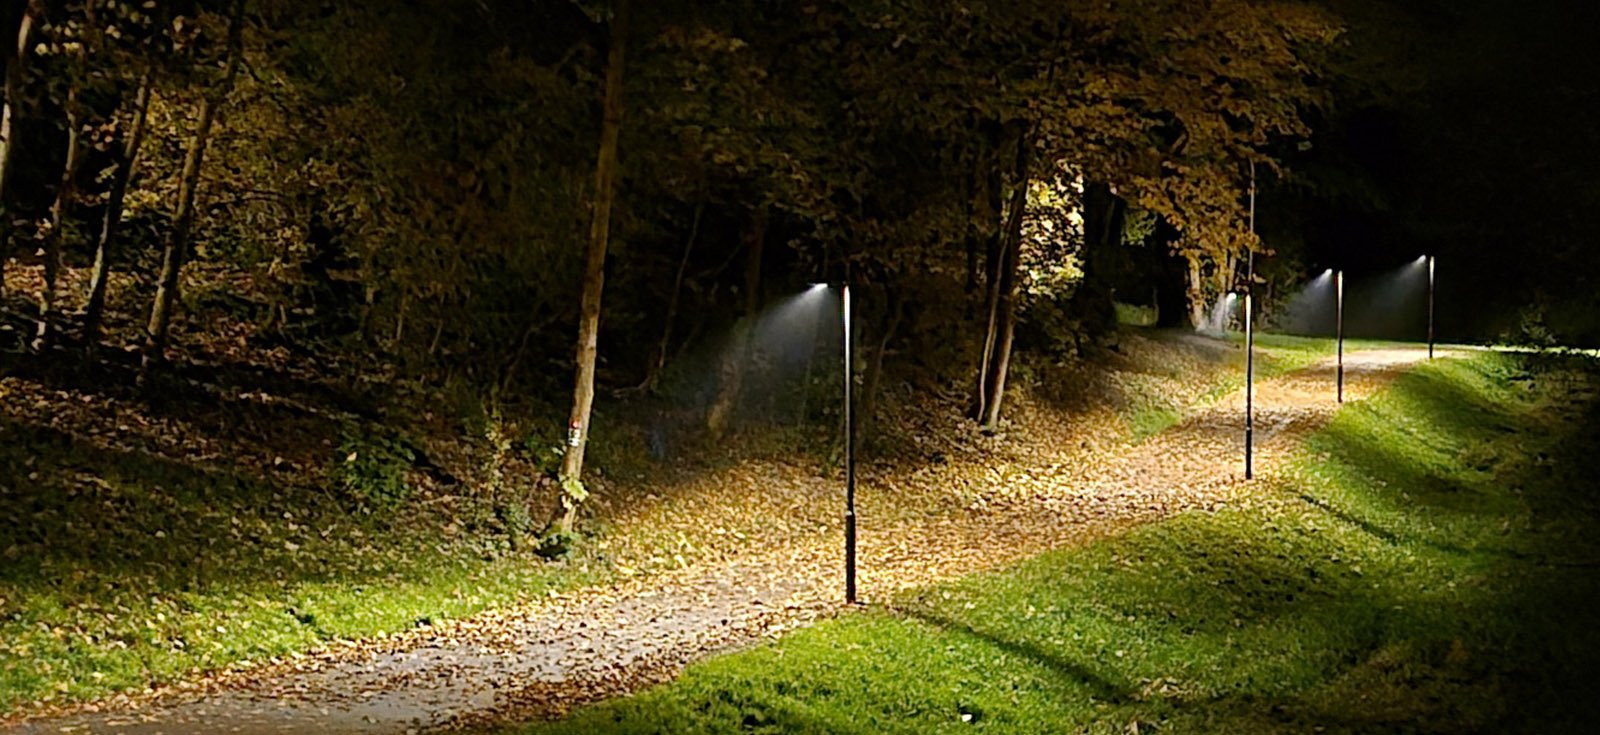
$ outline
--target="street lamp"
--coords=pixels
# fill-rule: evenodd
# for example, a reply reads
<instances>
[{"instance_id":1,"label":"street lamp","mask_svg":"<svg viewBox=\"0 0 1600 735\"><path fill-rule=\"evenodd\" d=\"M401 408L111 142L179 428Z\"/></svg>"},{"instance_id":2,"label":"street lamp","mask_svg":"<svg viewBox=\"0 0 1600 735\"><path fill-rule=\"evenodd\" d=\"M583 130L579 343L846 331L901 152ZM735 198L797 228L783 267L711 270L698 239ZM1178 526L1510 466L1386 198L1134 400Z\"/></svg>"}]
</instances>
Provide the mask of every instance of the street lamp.
<instances>
[{"instance_id":1,"label":"street lamp","mask_svg":"<svg viewBox=\"0 0 1600 735\"><path fill-rule=\"evenodd\" d=\"M851 299L848 281L841 286L841 326L843 342L843 398L842 411L845 426L846 484L845 509L845 594L847 603L855 604L857 599L856 586L855 439L855 425L853 407L852 352L853 354ZM810 292L821 292L829 287L824 283L816 283L811 286Z\"/></svg>"},{"instance_id":2,"label":"street lamp","mask_svg":"<svg viewBox=\"0 0 1600 735\"><path fill-rule=\"evenodd\" d=\"M1343 403L1344 381L1343 348L1344 337L1343 332L1343 306L1344 280L1342 270L1335 272L1336 300L1336 331L1337 353L1337 403Z\"/></svg>"},{"instance_id":3,"label":"street lamp","mask_svg":"<svg viewBox=\"0 0 1600 735\"><path fill-rule=\"evenodd\" d=\"M843 412L845 420L846 442L846 468L847 474L845 520L845 587L846 603L856 604L856 524L855 501L855 430L853 406L851 299L847 280L841 288L841 313L843 341Z\"/></svg>"},{"instance_id":4,"label":"street lamp","mask_svg":"<svg viewBox=\"0 0 1600 735\"><path fill-rule=\"evenodd\" d=\"M1254 249L1252 245L1247 254L1247 280L1245 288L1245 328L1247 359L1246 413L1245 422L1245 480L1253 479L1253 309ZM1249 231L1254 234L1254 229L1256 202L1256 189L1255 166L1252 160L1250 167L1249 202Z\"/></svg>"},{"instance_id":5,"label":"street lamp","mask_svg":"<svg viewBox=\"0 0 1600 735\"><path fill-rule=\"evenodd\" d=\"M1434 307L1435 297L1435 256L1426 256L1428 265L1428 357L1431 361L1434 356L1435 326L1435 311Z\"/></svg>"},{"instance_id":6,"label":"street lamp","mask_svg":"<svg viewBox=\"0 0 1600 735\"><path fill-rule=\"evenodd\" d=\"M1245 430L1245 476L1246 480L1253 479L1253 315L1252 294L1247 290L1244 296L1244 315L1247 350L1247 380Z\"/></svg>"}]
</instances>

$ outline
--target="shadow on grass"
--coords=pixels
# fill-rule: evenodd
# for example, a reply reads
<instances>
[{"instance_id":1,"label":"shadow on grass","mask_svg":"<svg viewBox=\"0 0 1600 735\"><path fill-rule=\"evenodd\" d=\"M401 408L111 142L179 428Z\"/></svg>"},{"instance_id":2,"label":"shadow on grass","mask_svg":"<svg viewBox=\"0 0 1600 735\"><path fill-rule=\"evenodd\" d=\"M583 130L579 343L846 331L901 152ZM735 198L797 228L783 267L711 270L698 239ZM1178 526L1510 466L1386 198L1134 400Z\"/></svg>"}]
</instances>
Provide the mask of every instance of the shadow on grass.
<instances>
[{"instance_id":1,"label":"shadow on grass","mask_svg":"<svg viewBox=\"0 0 1600 735\"><path fill-rule=\"evenodd\" d=\"M9 517L0 527L1 579L52 596L75 590L140 588L197 591L214 583L250 585L265 580L315 580L334 574L360 581L361 572L337 566L350 560L313 551L342 543L351 532L372 521L352 518L336 501L316 489L279 483L230 466L181 462L140 451L107 448L57 430L0 418L0 466L16 469L0 479L0 501Z\"/></svg>"},{"instance_id":2,"label":"shadow on grass","mask_svg":"<svg viewBox=\"0 0 1600 735\"><path fill-rule=\"evenodd\" d=\"M1127 688L1114 683L1098 673L1094 668L1049 651L1032 641L1022 640L977 627L971 623L929 608L911 608L900 611L907 616L932 625L939 629L975 638L1015 656L1038 663L1061 676L1082 684L1096 700L1115 703L1129 701L1135 693Z\"/></svg>"},{"instance_id":3,"label":"shadow on grass","mask_svg":"<svg viewBox=\"0 0 1600 735\"><path fill-rule=\"evenodd\" d=\"M1321 435L1317 471L1261 501L1212 513L1189 513L1091 547L1048 554L1008 569L918 591L894 611L828 623L764 649L712 662L686 686L667 686L628 701L605 704L553 730L631 732L733 730L738 725L704 703L726 693L751 707L776 706L797 697L829 722L873 722L908 731L960 727L955 701L977 702L995 731L1144 731L1147 724L1163 732L1596 732L1600 708L1592 694L1600 664L1600 580L1590 568L1551 566L1549 558L1594 558L1594 506L1577 503L1597 489L1590 460L1600 449L1600 409L1549 415L1537 397L1512 394L1499 358L1474 358L1472 365L1422 367L1367 404L1346 407L1343 421ZM1407 484L1459 485L1457 505L1447 508ZM1452 458L1464 452L1494 460L1495 473L1462 470ZM808 721L794 721L795 730L823 730ZM784 682L802 693L783 694Z\"/></svg>"}]
</instances>

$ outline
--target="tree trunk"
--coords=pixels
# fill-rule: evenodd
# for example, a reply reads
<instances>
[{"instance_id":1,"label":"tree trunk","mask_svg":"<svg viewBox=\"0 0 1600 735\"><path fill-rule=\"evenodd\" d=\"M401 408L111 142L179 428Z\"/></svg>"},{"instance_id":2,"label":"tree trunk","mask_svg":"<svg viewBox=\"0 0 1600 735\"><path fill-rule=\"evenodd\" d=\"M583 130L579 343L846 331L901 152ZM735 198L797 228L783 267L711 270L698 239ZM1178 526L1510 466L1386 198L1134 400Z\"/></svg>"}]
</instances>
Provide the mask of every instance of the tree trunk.
<instances>
[{"instance_id":1,"label":"tree trunk","mask_svg":"<svg viewBox=\"0 0 1600 735\"><path fill-rule=\"evenodd\" d=\"M587 496L581 481L593 401L598 332L611 211L614 194L618 153L617 149L623 110L622 93L629 0L615 0L606 70L601 131L595 177L595 191L582 288L578 336L575 349L575 382L566 449L559 475L561 487L561 512L558 519L559 532L571 533L578 506Z\"/></svg>"},{"instance_id":2,"label":"tree trunk","mask_svg":"<svg viewBox=\"0 0 1600 735\"><path fill-rule=\"evenodd\" d=\"M674 279L664 317L662 335L657 346L654 360L644 380L634 390L644 392L653 392L664 369L670 347L671 337L680 301L682 286L693 249L696 242L704 207L704 202L696 204L691 225Z\"/></svg>"},{"instance_id":3,"label":"tree trunk","mask_svg":"<svg viewBox=\"0 0 1600 735\"><path fill-rule=\"evenodd\" d=\"M1187 264L1185 259L1173 252L1172 245L1178 241L1179 233L1163 218L1158 223L1147 248L1157 260L1154 269L1157 293L1156 297L1157 311L1156 326L1162 328L1194 328L1190 321L1190 305L1187 294Z\"/></svg>"},{"instance_id":4,"label":"tree trunk","mask_svg":"<svg viewBox=\"0 0 1600 735\"><path fill-rule=\"evenodd\" d=\"M11 234L11 217L6 204L9 176L17 149L12 144L15 129L14 120L18 117L23 85L25 81L24 70L32 32L42 11L39 2L28 2L22 13L14 44L6 44L5 66L4 101L0 114L0 298L4 297L5 289L4 277L6 262L9 258Z\"/></svg>"},{"instance_id":5,"label":"tree trunk","mask_svg":"<svg viewBox=\"0 0 1600 735\"><path fill-rule=\"evenodd\" d=\"M1187 257L1187 294L1189 302L1190 327L1197 329L1204 327L1207 322L1207 305L1204 292L1202 265L1201 261L1196 257ZM1222 329L1227 329L1227 320L1224 320Z\"/></svg>"},{"instance_id":6,"label":"tree trunk","mask_svg":"<svg viewBox=\"0 0 1600 735\"><path fill-rule=\"evenodd\" d=\"M984 413L980 427L987 432L994 432L998 426L1015 331L1017 274L1020 267L1021 233L1023 218L1027 203L1031 149L1031 145L1025 133L1019 140L1016 161L1016 174L1003 237L1005 245L1000 272L996 343L988 370L988 391L984 400Z\"/></svg>"},{"instance_id":7,"label":"tree trunk","mask_svg":"<svg viewBox=\"0 0 1600 735\"><path fill-rule=\"evenodd\" d=\"M1082 198L1084 241L1083 264L1084 276L1072 297L1072 311L1082 322L1082 328L1091 340L1099 340L1115 332L1117 324L1114 302L1113 265L1122 237L1125 203L1105 182L1087 182Z\"/></svg>"},{"instance_id":8,"label":"tree trunk","mask_svg":"<svg viewBox=\"0 0 1600 735\"><path fill-rule=\"evenodd\" d=\"M96 246L95 256L83 325L83 340L86 345L93 345L97 341L111 269L110 260L122 214L122 210L127 188L130 182L145 131L149 103L151 95L151 73L147 70L142 76L134 104L130 126L123 148L116 152L115 169L99 237Z\"/></svg>"},{"instance_id":9,"label":"tree trunk","mask_svg":"<svg viewBox=\"0 0 1600 735\"><path fill-rule=\"evenodd\" d=\"M964 290L969 297L967 301L968 317L971 316L971 295L977 290L978 284L977 270L978 266L977 252L980 235L977 219L980 209L978 202L979 193L979 183L988 173L982 170L984 161L983 148L981 144L972 147L972 159L963 178L963 184L965 225L963 229L966 263Z\"/></svg>"},{"instance_id":10,"label":"tree trunk","mask_svg":"<svg viewBox=\"0 0 1600 735\"><path fill-rule=\"evenodd\" d=\"M181 175L173 228L164 247L156 294L147 328L144 353L141 363L141 375L163 360L173 306L180 284L181 270L187 255L204 154L217 112L231 87L238 65L242 40L242 0L235 0L231 13L227 51L227 59L223 80L202 98L196 130L187 150Z\"/></svg>"},{"instance_id":11,"label":"tree trunk","mask_svg":"<svg viewBox=\"0 0 1600 735\"><path fill-rule=\"evenodd\" d=\"M896 334L903 317L904 307L903 300L891 284L885 284L888 314L882 333L876 340L868 359L859 406L858 435L869 442L875 435L875 423L878 411L877 405L882 377L884 360L888 347Z\"/></svg>"},{"instance_id":12,"label":"tree trunk","mask_svg":"<svg viewBox=\"0 0 1600 735\"><path fill-rule=\"evenodd\" d=\"M977 378L973 401L969 409L971 418L981 421L986 414L990 372L988 367L992 361L998 338L1000 299L1000 274L1003 260L1001 216L1002 178L1000 151L996 146L984 177L978 203L986 241L985 283L986 287L985 310L986 319L984 341L977 367Z\"/></svg>"},{"instance_id":13,"label":"tree trunk","mask_svg":"<svg viewBox=\"0 0 1600 735\"><path fill-rule=\"evenodd\" d=\"M56 195L51 208L51 229L44 241L43 256L43 286L40 293L36 336L32 345L35 351L43 351L49 342L51 321L55 316L59 278L62 265L62 250L65 237L65 213L74 195L77 170L82 158L80 124L77 108L77 88L69 89L66 103L67 115L67 148Z\"/></svg>"},{"instance_id":14,"label":"tree trunk","mask_svg":"<svg viewBox=\"0 0 1600 735\"><path fill-rule=\"evenodd\" d=\"M744 234L746 261L743 308L728 347L724 352L719 375L719 390L707 413L706 426L709 434L715 439L723 436L738 404L745 371L749 362L751 342L759 312L762 259L768 219L767 209L763 206L754 211Z\"/></svg>"}]
</instances>

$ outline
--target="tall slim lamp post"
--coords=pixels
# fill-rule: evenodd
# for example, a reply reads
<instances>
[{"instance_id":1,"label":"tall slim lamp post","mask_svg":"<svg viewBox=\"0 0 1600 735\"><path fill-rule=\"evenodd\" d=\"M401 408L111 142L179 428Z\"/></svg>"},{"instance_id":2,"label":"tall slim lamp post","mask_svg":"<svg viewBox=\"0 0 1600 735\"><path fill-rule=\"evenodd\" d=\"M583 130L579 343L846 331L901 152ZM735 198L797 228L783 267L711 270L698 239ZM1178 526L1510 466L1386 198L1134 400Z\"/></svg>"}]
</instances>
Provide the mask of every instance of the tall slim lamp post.
<instances>
[{"instance_id":1,"label":"tall slim lamp post","mask_svg":"<svg viewBox=\"0 0 1600 735\"><path fill-rule=\"evenodd\" d=\"M1253 273L1254 253L1253 246L1247 253L1247 280L1245 292L1245 328L1247 359L1246 413L1245 420L1245 476L1247 480L1253 478L1253 291ZM1250 170L1249 207L1249 231L1254 234L1254 226L1256 203L1256 189L1255 166L1252 160Z\"/></svg>"},{"instance_id":2,"label":"tall slim lamp post","mask_svg":"<svg viewBox=\"0 0 1600 735\"><path fill-rule=\"evenodd\" d=\"M1244 297L1244 313L1247 350L1247 378L1245 440L1245 479L1253 479L1253 302L1252 295L1248 289Z\"/></svg>"},{"instance_id":3,"label":"tall slim lamp post","mask_svg":"<svg viewBox=\"0 0 1600 735\"><path fill-rule=\"evenodd\" d=\"M1431 361L1434 356L1435 328L1435 256L1429 255L1428 260L1428 331L1427 335L1428 343L1428 357Z\"/></svg>"},{"instance_id":4,"label":"tall slim lamp post","mask_svg":"<svg viewBox=\"0 0 1600 735\"><path fill-rule=\"evenodd\" d=\"M1343 403L1344 381L1343 348L1344 337L1343 332L1343 324L1344 282L1342 269L1335 274L1336 296L1336 331L1337 353L1337 403Z\"/></svg>"},{"instance_id":5,"label":"tall slim lamp post","mask_svg":"<svg viewBox=\"0 0 1600 735\"><path fill-rule=\"evenodd\" d=\"M847 280L841 288L843 347L843 409L846 437L845 447L847 480L846 485L845 528L845 595L847 604L855 604L857 599L856 586L855 441L856 437L853 407L851 299Z\"/></svg>"}]
</instances>

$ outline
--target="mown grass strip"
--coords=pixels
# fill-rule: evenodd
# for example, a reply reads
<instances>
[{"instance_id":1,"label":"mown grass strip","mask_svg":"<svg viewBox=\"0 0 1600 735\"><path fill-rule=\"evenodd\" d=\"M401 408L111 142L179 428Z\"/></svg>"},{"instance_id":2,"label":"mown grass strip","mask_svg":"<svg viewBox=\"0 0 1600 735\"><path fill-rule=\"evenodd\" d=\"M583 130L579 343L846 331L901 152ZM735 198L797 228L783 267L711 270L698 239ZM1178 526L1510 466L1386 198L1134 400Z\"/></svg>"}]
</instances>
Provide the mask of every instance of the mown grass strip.
<instances>
[{"instance_id":1,"label":"mown grass strip","mask_svg":"<svg viewBox=\"0 0 1600 735\"><path fill-rule=\"evenodd\" d=\"M1600 446L1600 415L1593 406L1568 406L1554 376L1526 358L1484 354L1422 366L1373 399L1350 404L1310 442L1294 477L1218 513L1189 513L1090 547L1051 553L1006 570L914 592L893 605L819 625L769 645L704 662L670 685L582 710L566 721L526 726L526 732L1148 732L1591 731L1600 718L1588 688L1600 651L1600 587L1591 567L1600 563L1600 545L1588 530L1598 515L1587 461Z\"/></svg>"}]
</instances>

